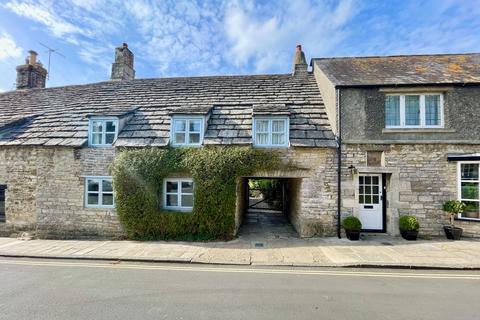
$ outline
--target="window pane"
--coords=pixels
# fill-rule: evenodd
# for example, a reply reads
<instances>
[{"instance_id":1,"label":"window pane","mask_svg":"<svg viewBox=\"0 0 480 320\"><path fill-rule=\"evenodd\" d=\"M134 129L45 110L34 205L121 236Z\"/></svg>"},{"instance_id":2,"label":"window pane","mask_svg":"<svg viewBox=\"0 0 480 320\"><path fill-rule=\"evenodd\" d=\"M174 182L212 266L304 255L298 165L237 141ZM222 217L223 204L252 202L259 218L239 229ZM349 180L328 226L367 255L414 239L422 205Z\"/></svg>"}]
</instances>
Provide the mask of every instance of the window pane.
<instances>
[{"instance_id":1,"label":"window pane","mask_svg":"<svg viewBox=\"0 0 480 320\"><path fill-rule=\"evenodd\" d=\"M464 199L470 199L479 200L479 183L471 182L462 182L461 185L461 198Z\"/></svg>"},{"instance_id":2,"label":"window pane","mask_svg":"<svg viewBox=\"0 0 480 320\"><path fill-rule=\"evenodd\" d=\"M370 185L366 185L368 186L365 186L365 194L371 194L372 192L371 186Z\"/></svg>"},{"instance_id":3,"label":"window pane","mask_svg":"<svg viewBox=\"0 0 480 320\"><path fill-rule=\"evenodd\" d=\"M464 202L466 205L466 207L464 211L461 215L463 216L461 217L472 218L480 218L479 202L469 201L464 201Z\"/></svg>"},{"instance_id":4,"label":"window pane","mask_svg":"<svg viewBox=\"0 0 480 320\"><path fill-rule=\"evenodd\" d=\"M176 133L175 136L175 143L181 144L185 143L185 133Z\"/></svg>"},{"instance_id":5,"label":"window pane","mask_svg":"<svg viewBox=\"0 0 480 320\"><path fill-rule=\"evenodd\" d=\"M363 194L366 192L364 190L364 186L362 185L360 185L359 188L359 194Z\"/></svg>"},{"instance_id":6,"label":"window pane","mask_svg":"<svg viewBox=\"0 0 480 320\"><path fill-rule=\"evenodd\" d=\"M399 126L400 124L400 96L386 96L385 107L385 121L387 126Z\"/></svg>"},{"instance_id":7,"label":"window pane","mask_svg":"<svg viewBox=\"0 0 480 320\"><path fill-rule=\"evenodd\" d=\"M260 145L264 145L268 144L268 134L266 133L257 133L256 138L256 144Z\"/></svg>"},{"instance_id":8,"label":"window pane","mask_svg":"<svg viewBox=\"0 0 480 320\"><path fill-rule=\"evenodd\" d=\"M420 125L420 103L419 105L420 100L418 95L408 95L406 96L405 97L405 117L406 125Z\"/></svg>"},{"instance_id":9,"label":"window pane","mask_svg":"<svg viewBox=\"0 0 480 320\"><path fill-rule=\"evenodd\" d=\"M364 203L368 204L372 203L372 200L371 195L365 195L365 199Z\"/></svg>"},{"instance_id":10,"label":"window pane","mask_svg":"<svg viewBox=\"0 0 480 320\"><path fill-rule=\"evenodd\" d=\"M108 180L102 180L102 191L105 192L113 192L113 190L112 181Z\"/></svg>"},{"instance_id":11,"label":"window pane","mask_svg":"<svg viewBox=\"0 0 480 320\"><path fill-rule=\"evenodd\" d=\"M97 194L90 194L89 192L87 199L87 203L90 205L98 205L99 201L99 195Z\"/></svg>"},{"instance_id":12,"label":"window pane","mask_svg":"<svg viewBox=\"0 0 480 320\"><path fill-rule=\"evenodd\" d=\"M166 206L178 206L178 199L177 195L167 195L166 198Z\"/></svg>"},{"instance_id":13,"label":"window pane","mask_svg":"<svg viewBox=\"0 0 480 320\"><path fill-rule=\"evenodd\" d=\"M99 190L99 182L95 180L88 180L88 189L86 190L90 191L94 191L98 192Z\"/></svg>"},{"instance_id":14,"label":"window pane","mask_svg":"<svg viewBox=\"0 0 480 320\"><path fill-rule=\"evenodd\" d=\"M190 132L200 132L201 130L201 120L190 120L189 124L189 128Z\"/></svg>"},{"instance_id":15,"label":"window pane","mask_svg":"<svg viewBox=\"0 0 480 320\"><path fill-rule=\"evenodd\" d=\"M362 204L364 203L364 197L365 196L361 195L359 197L359 203Z\"/></svg>"},{"instance_id":16,"label":"window pane","mask_svg":"<svg viewBox=\"0 0 480 320\"><path fill-rule=\"evenodd\" d=\"M268 120L256 120L256 131L259 132L268 132Z\"/></svg>"},{"instance_id":17,"label":"window pane","mask_svg":"<svg viewBox=\"0 0 480 320\"><path fill-rule=\"evenodd\" d=\"M471 163L473 164L461 164L461 179L464 180L478 180L479 178L479 164Z\"/></svg>"},{"instance_id":18,"label":"window pane","mask_svg":"<svg viewBox=\"0 0 480 320\"><path fill-rule=\"evenodd\" d=\"M273 135L272 133L272 144L276 145L280 145L285 144L284 134L283 133L279 134L278 133L274 133Z\"/></svg>"},{"instance_id":19,"label":"window pane","mask_svg":"<svg viewBox=\"0 0 480 320\"><path fill-rule=\"evenodd\" d=\"M103 130L103 122L101 121L93 121L92 124L92 132L102 132Z\"/></svg>"},{"instance_id":20,"label":"window pane","mask_svg":"<svg viewBox=\"0 0 480 320\"><path fill-rule=\"evenodd\" d=\"M106 121L106 132L111 132L115 133L116 128L115 130L116 125L115 121Z\"/></svg>"},{"instance_id":21,"label":"window pane","mask_svg":"<svg viewBox=\"0 0 480 320\"><path fill-rule=\"evenodd\" d=\"M379 183L379 177L375 176L373 177L372 178L372 184L378 185Z\"/></svg>"},{"instance_id":22,"label":"window pane","mask_svg":"<svg viewBox=\"0 0 480 320\"><path fill-rule=\"evenodd\" d=\"M365 177L361 176L359 178L359 184L363 184L364 182L364 178Z\"/></svg>"},{"instance_id":23,"label":"window pane","mask_svg":"<svg viewBox=\"0 0 480 320\"><path fill-rule=\"evenodd\" d=\"M375 194L379 194L379 187L377 186L373 186L373 188L372 193Z\"/></svg>"},{"instance_id":24,"label":"window pane","mask_svg":"<svg viewBox=\"0 0 480 320\"><path fill-rule=\"evenodd\" d=\"M372 198L372 203L377 204L379 203L379 197L378 195L374 195Z\"/></svg>"},{"instance_id":25,"label":"window pane","mask_svg":"<svg viewBox=\"0 0 480 320\"><path fill-rule=\"evenodd\" d=\"M182 131L186 131L186 120L175 120L175 124L174 129L175 132Z\"/></svg>"},{"instance_id":26,"label":"window pane","mask_svg":"<svg viewBox=\"0 0 480 320\"><path fill-rule=\"evenodd\" d=\"M92 144L102 144L102 133L93 133L92 136Z\"/></svg>"},{"instance_id":27,"label":"window pane","mask_svg":"<svg viewBox=\"0 0 480 320\"><path fill-rule=\"evenodd\" d=\"M279 132L283 133L285 130L285 121L283 120L273 120L272 123L272 132Z\"/></svg>"},{"instance_id":28,"label":"window pane","mask_svg":"<svg viewBox=\"0 0 480 320\"><path fill-rule=\"evenodd\" d=\"M193 195L182 195L181 200L182 207L193 207Z\"/></svg>"},{"instance_id":29,"label":"window pane","mask_svg":"<svg viewBox=\"0 0 480 320\"><path fill-rule=\"evenodd\" d=\"M107 133L105 139L106 139L105 144L112 144L115 138L115 134L113 133Z\"/></svg>"},{"instance_id":30,"label":"window pane","mask_svg":"<svg viewBox=\"0 0 480 320\"><path fill-rule=\"evenodd\" d=\"M370 176L366 176L365 179L365 184L371 184L371 177Z\"/></svg>"},{"instance_id":31,"label":"window pane","mask_svg":"<svg viewBox=\"0 0 480 320\"><path fill-rule=\"evenodd\" d=\"M171 193L178 193L178 182L174 181L167 181L166 186L166 192Z\"/></svg>"},{"instance_id":32,"label":"window pane","mask_svg":"<svg viewBox=\"0 0 480 320\"><path fill-rule=\"evenodd\" d=\"M103 194L102 197L102 204L105 205L113 205L113 194Z\"/></svg>"},{"instance_id":33,"label":"window pane","mask_svg":"<svg viewBox=\"0 0 480 320\"><path fill-rule=\"evenodd\" d=\"M183 181L182 184L182 193L193 193L193 182Z\"/></svg>"},{"instance_id":34,"label":"window pane","mask_svg":"<svg viewBox=\"0 0 480 320\"><path fill-rule=\"evenodd\" d=\"M189 136L189 143L192 144L196 144L200 143L200 133L190 133Z\"/></svg>"},{"instance_id":35,"label":"window pane","mask_svg":"<svg viewBox=\"0 0 480 320\"><path fill-rule=\"evenodd\" d=\"M440 95L426 95L425 98L425 124L428 125L439 125L440 123Z\"/></svg>"}]
</instances>

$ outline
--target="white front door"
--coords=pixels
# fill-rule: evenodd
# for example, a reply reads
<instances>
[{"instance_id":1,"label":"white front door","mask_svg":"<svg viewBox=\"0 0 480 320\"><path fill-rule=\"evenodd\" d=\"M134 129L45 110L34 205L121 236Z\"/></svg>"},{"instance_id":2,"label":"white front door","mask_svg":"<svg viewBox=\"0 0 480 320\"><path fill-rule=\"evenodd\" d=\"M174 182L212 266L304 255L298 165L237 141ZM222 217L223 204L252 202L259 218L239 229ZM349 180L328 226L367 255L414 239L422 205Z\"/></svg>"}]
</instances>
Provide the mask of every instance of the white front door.
<instances>
[{"instance_id":1,"label":"white front door","mask_svg":"<svg viewBox=\"0 0 480 320\"><path fill-rule=\"evenodd\" d=\"M383 231L383 183L381 174L361 174L358 181L359 189L359 217L362 224L362 230Z\"/></svg>"}]
</instances>

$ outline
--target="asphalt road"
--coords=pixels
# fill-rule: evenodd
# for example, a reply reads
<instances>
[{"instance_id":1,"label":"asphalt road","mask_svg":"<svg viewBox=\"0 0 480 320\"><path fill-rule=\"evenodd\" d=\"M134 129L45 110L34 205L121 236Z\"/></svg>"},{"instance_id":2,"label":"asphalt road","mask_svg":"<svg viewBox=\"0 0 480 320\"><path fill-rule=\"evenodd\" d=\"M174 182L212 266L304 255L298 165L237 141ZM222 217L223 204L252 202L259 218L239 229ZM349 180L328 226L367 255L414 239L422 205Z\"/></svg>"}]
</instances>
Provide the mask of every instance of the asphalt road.
<instances>
[{"instance_id":1,"label":"asphalt road","mask_svg":"<svg viewBox=\"0 0 480 320\"><path fill-rule=\"evenodd\" d=\"M331 269L265 268L192 265L113 263L106 262L12 259L2 258L0 262L0 319L219 319L376 319L479 319L480 309L480 272L476 271L374 270Z\"/></svg>"}]
</instances>

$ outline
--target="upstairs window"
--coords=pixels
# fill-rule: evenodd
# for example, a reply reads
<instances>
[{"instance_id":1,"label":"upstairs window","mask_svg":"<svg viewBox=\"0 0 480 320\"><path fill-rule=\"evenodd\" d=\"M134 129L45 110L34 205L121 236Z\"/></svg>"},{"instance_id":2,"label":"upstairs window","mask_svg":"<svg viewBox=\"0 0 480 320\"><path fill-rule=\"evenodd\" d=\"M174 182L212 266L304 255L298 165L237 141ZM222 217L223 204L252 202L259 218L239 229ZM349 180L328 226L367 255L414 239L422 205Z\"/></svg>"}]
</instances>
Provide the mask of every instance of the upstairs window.
<instances>
[{"instance_id":1,"label":"upstairs window","mask_svg":"<svg viewBox=\"0 0 480 320\"><path fill-rule=\"evenodd\" d=\"M169 178L164 180L164 207L165 209L185 211L192 211L193 206L194 197L193 199L194 185L193 180L189 178L185 178L177 179Z\"/></svg>"},{"instance_id":2,"label":"upstairs window","mask_svg":"<svg viewBox=\"0 0 480 320\"><path fill-rule=\"evenodd\" d=\"M197 146L203 144L204 121L203 117L174 117L172 120L172 126L171 135L172 145L177 146Z\"/></svg>"},{"instance_id":3,"label":"upstairs window","mask_svg":"<svg viewBox=\"0 0 480 320\"><path fill-rule=\"evenodd\" d=\"M111 146L117 137L118 129L118 119L91 119L89 127L89 145L94 146Z\"/></svg>"},{"instance_id":4,"label":"upstairs window","mask_svg":"<svg viewBox=\"0 0 480 320\"><path fill-rule=\"evenodd\" d=\"M386 128L443 128L443 94L406 94L404 95L387 95L385 101L385 122Z\"/></svg>"},{"instance_id":5,"label":"upstairs window","mask_svg":"<svg viewBox=\"0 0 480 320\"><path fill-rule=\"evenodd\" d=\"M479 176L480 168L480 162L459 162L458 166L458 190L459 200L466 204L466 208L459 216L459 218L463 218L480 220L480 174Z\"/></svg>"},{"instance_id":6,"label":"upstairs window","mask_svg":"<svg viewBox=\"0 0 480 320\"><path fill-rule=\"evenodd\" d=\"M265 118L254 118L253 137L254 140L253 143L256 146L269 147L283 147L288 146L289 140L288 118Z\"/></svg>"}]
</instances>

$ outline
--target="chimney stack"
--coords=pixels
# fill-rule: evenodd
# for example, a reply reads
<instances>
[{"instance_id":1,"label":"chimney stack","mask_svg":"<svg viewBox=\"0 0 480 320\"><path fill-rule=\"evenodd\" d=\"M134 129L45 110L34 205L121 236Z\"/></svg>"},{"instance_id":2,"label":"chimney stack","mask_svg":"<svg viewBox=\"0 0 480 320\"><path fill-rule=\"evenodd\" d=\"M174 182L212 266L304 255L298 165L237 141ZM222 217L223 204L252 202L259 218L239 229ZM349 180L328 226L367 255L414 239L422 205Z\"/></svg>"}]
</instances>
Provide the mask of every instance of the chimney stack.
<instances>
[{"instance_id":1,"label":"chimney stack","mask_svg":"<svg viewBox=\"0 0 480 320\"><path fill-rule=\"evenodd\" d=\"M16 88L19 89L45 88L46 83L47 71L39 61L37 62L38 53L30 49L28 58L27 57L24 65L20 65L16 67L17 73Z\"/></svg>"},{"instance_id":2,"label":"chimney stack","mask_svg":"<svg viewBox=\"0 0 480 320\"><path fill-rule=\"evenodd\" d=\"M133 67L134 65L134 56L132 52L128 48L128 43L123 43L121 47L117 47L115 50L115 61L112 65L111 80L131 80L135 79L135 71Z\"/></svg>"},{"instance_id":3,"label":"chimney stack","mask_svg":"<svg viewBox=\"0 0 480 320\"><path fill-rule=\"evenodd\" d=\"M292 75L295 77L303 77L308 75L308 66L306 60L305 55L300 44L296 46L296 50L294 60L293 70Z\"/></svg>"}]
</instances>

